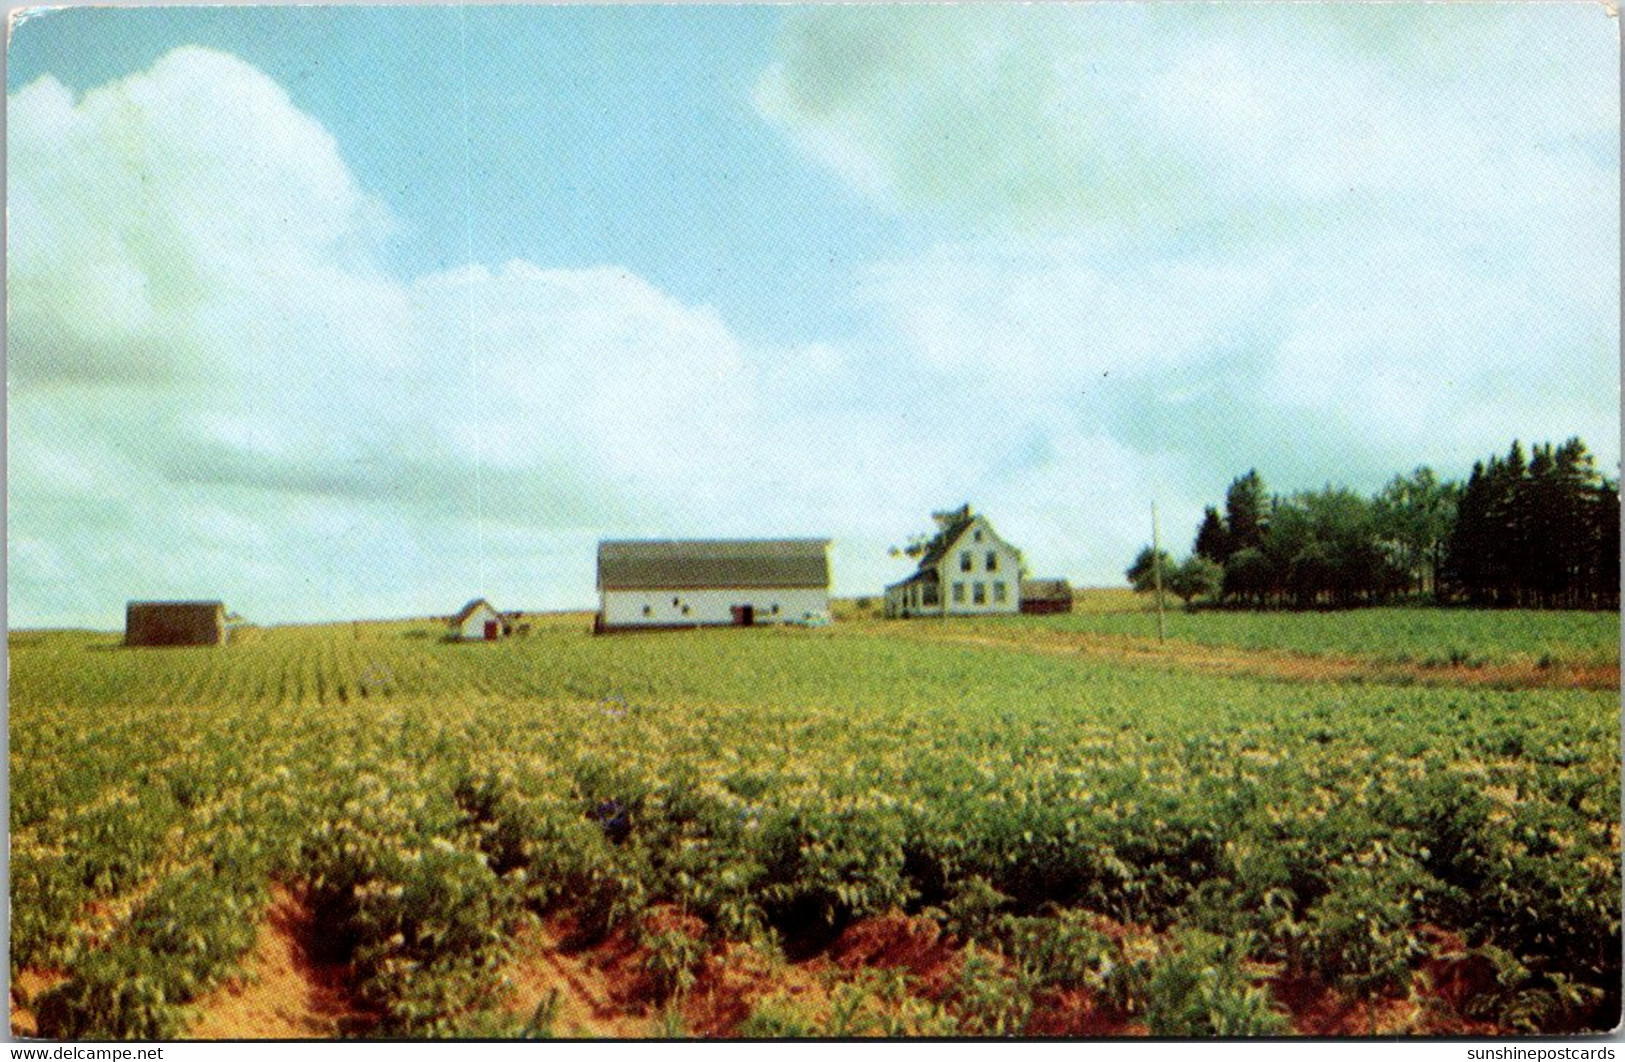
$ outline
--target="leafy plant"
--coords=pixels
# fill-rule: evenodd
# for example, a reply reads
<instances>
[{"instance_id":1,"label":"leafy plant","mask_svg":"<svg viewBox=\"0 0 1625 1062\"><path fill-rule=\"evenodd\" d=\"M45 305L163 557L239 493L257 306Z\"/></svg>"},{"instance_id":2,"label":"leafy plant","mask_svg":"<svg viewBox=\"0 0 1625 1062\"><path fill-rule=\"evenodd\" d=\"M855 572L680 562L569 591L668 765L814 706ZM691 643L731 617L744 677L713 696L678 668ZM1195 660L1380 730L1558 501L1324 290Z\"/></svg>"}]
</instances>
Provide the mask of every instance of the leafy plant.
<instances>
[{"instance_id":1,"label":"leafy plant","mask_svg":"<svg viewBox=\"0 0 1625 1062\"><path fill-rule=\"evenodd\" d=\"M1232 1037L1275 1035L1287 1030L1287 1019L1272 1003L1268 994L1245 969L1251 938L1226 939L1195 931L1178 934L1173 946L1162 954L1152 968L1147 992L1146 1023L1153 1036L1185 1038L1217 1036Z\"/></svg>"},{"instance_id":2,"label":"leafy plant","mask_svg":"<svg viewBox=\"0 0 1625 1062\"><path fill-rule=\"evenodd\" d=\"M996 955L979 949L973 942L964 950L960 973L955 987L954 1002L960 1028L965 1035L998 1037L1019 1036L1025 1031L1033 1009L1032 987L1004 970Z\"/></svg>"}]
</instances>

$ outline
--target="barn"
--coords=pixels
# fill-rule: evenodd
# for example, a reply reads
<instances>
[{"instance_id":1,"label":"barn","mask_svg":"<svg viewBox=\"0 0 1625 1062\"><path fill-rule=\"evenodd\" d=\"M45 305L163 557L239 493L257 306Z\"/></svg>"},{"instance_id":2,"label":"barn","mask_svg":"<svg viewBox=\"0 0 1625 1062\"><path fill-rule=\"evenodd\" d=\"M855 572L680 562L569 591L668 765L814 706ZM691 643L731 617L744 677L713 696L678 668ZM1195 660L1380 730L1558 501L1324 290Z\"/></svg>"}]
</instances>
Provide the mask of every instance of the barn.
<instances>
[{"instance_id":1,"label":"barn","mask_svg":"<svg viewBox=\"0 0 1625 1062\"><path fill-rule=\"evenodd\" d=\"M506 617L500 613L484 598L476 598L468 603L449 620L450 636L453 640L472 641L495 641L509 633L512 627Z\"/></svg>"},{"instance_id":2,"label":"barn","mask_svg":"<svg viewBox=\"0 0 1625 1062\"><path fill-rule=\"evenodd\" d=\"M1069 582L1063 579L1023 579L1020 588L1020 611L1027 614L1070 613L1073 607L1073 593Z\"/></svg>"},{"instance_id":3,"label":"barn","mask_svg":"<svg viewBox=\"0 0 1625 1062\"><path fill-rule=\"evenodd\" d=\"M594 629L605 630L772 624L827 618L829 607L829 539L776 539L768 540L691 540L607 541L599 543L597 585L601 602Z\"/></svg>"},{"instance_id":4,"label":"barn","mask_svg":"<svg viewBox=\"0 0 1625 1062\"><path fill-rule=\"evenodd\" d=\"M225 605L218 601L132 601L127 603L125 644L129 646L215 646L227 644L228 636Z\"/></svg>"}]
</instances>

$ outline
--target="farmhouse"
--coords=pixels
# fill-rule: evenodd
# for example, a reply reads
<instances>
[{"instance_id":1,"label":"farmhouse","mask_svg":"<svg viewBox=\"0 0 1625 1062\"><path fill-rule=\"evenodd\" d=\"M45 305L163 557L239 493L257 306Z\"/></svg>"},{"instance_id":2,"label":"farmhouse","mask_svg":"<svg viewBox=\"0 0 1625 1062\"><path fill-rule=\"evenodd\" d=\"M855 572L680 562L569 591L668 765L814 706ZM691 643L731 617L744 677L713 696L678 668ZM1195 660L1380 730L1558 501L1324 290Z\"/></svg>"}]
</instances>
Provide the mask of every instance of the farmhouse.
<instances>
[{"instance_id":1,"label":"farmhouse","mask_svg":"<svg viewBox=\"0 0 1625 1062\"><path fill-rule=\"evenodd\" d=\"M146 602L132 601L127 603L125 644L129 646L216 646L226 644L228 637L225 606L220 601L188 601Z\"/></svg>"},{"instance_id":2,"label":"farmhouse","mask_svg":"<svg viewBox=\"0 0 1625 1062\"><path fill-rule=\"evenodd\" d=\"M465 641L494 641L509 633L511 629L509 621L483 598L478 598L471 601L449 620L452 638Z\"/></svg>"},{"instance_id":3,"label":"farmhouse","mask_svg":"<svg viewBox=\"0 0 1625 1062\"><path fill-rule=\"evenodd\" d=\"M1020 611L1025 614L1068 613L1072 611L1073 595L1071 585L1065 579L1022 579L1020 586Z\"/></svg>"},{"instance_id":4,"label":"farmhouse","mask_svg":"<svg viewBox=\"0 0 1625 1062\"><path fill-rule=\"evenodd\" d=\"M597 584L601 608L595 620L595 630L782 623L826 617L829 609L828 539L782 539L772 540L608 541L599 543Z\"/></svg>"},{"instance_id":5,"label":"farmhouse","mask_svg":"<svg viewBox=\"0 0 1625 1062\"><path fill-rule=\"evenodd\" d=\"M941 528L925 547L916 573L886 589L885 616L898 617L1017 613L1021 604L1020 552L999 537L986 519L966 508L939 517Z\"/></svg>"}]
</instances>

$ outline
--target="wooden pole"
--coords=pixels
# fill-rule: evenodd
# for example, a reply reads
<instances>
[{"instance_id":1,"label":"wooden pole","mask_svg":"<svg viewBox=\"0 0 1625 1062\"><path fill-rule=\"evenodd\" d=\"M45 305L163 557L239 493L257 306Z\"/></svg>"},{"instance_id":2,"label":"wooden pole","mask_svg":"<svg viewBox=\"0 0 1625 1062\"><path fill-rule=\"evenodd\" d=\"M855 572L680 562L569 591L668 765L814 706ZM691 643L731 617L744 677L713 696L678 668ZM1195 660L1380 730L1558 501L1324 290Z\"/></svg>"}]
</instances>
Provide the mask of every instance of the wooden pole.
<instances>
[{"instance_id":1,"label":"wooden pole","mask_svg":"<svg viewBox=\"0 0 1625 1062\"><path fill-rule=\"evenodd\" d=\"M1157 612L1157 621L1159 642L1165 642L1165 627L1160 543L1160 537L1156 506L1154 501L1151 507L1153 526L1153 567Z\"/></svg>"}]
</instances>

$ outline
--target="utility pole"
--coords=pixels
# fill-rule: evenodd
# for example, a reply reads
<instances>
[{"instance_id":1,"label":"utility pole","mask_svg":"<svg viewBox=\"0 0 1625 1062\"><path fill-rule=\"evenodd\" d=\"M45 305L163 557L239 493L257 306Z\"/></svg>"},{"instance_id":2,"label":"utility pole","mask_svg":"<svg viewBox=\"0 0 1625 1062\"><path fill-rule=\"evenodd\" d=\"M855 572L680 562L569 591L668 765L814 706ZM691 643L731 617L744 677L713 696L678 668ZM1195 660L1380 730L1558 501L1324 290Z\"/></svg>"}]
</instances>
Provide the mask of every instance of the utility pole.
<instances>
[{"instance_id":1,"label":"utility pole","mask_svg":"<svg viewBox=\"0 0 1625 1062\"><path fill-rule=\"evenodd\" d=\"M1153 527L1153 569L1157 611L1157 622L1159 642L1165 642L1165 627L1159 527L1155 502L1153 501L1151 507Z\"/></svg>"}]
</instances>

